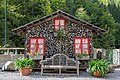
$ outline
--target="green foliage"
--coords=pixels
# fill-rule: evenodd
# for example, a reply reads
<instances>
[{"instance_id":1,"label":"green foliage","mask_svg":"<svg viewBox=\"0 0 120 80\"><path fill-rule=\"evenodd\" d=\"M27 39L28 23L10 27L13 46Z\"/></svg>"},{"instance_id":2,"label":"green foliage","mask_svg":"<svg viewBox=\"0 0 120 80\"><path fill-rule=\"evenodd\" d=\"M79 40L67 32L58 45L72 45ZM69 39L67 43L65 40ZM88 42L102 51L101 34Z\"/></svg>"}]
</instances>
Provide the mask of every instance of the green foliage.
<instances>
[{"instance_id":1,"label":"green foliage","mask_svg":"<svg viewBox=\"0 0 120 80\"><path fill-rule=\"evenodd\" d=\"M59 40L65 40L67 37L67 31L63 29L59 30L58 29L55 33L56 35Z\"/></svg>"},{"instance_id":2,"label":"green foliage","mask_svg":"<svg viewBox=\"0 0 120 80\"><path fill-rule=\"evenodd\" d=\"M94 41L94 47L99 48L115 48L115 47L119 48L120 46L120 41L119 37L120 33L119 34L120 20L120 15L119 17L120 9L119 5L120 1L118 0L7 0L7 44L10 44L10 47L23 47L24 45L24 35L23 37L14 35L12 38L11 33L12 35L11 31L12 29L18 27L36 19L40 18L49 14L59 9L60 9L82 20L87 21L95 25L105 29L109 31L103 35L99 36L95 36ZM0 45L3 46L4 44L4 15L4 0L0 0ZM116 6L113 5L116 4ZM108 6L103 6L106 5ZM117 21L118 23L115 22Z\"/></svg>"},{"instance_id":3,"label":"green foliage","mask_svg":"<svg viewBox=\"0 0 120 80\"><path fill-rule=\"evenodd\" d=\"M105 76L105 75L109 69L108 64L110 63L108 61L104 60L91 60L89 64L89 69L91 73L92 74L97 71L101 73L100 74L101 76Z\"/></svg>"},{"instance_id":4,"label":"green foliage","mask_svg":"<svg viewBox=\"0 0 120 80\"><path fill-rule=\"evenodd\" d=\"M34 64L35 63L31 60L26 58L27 59L20 60L19 58L16 62L16 66L18 69L23 68L32 68Z\"/></svg>"},{"instance_id":5,"label":"green foliage","mask_svg":"<svg viewBox=\"0 0 120 80\"><path fill-rule=\"evenodd\" d=\"M84 8L81 8L77 9L77 10L75 14L75 16L79 19L86 21L91 22L90 20L90 16L88 16L85 9Z\"/></svg>"},{"instance_id":6,"label":"green foliage","mask_svg":"<svg viewBox=\"0 0 120 80\"><path fill-rule=\"evenodd\" d=\"M77 53L76 56L79 60L82 56L90 56L85 52L83 53Z\"/></svg>"},{"instance_id":7,"label":"green foliage","mask_svg":"<svg viewBox=\"0 0 120 80\"><path fill-rule=\"evenodd\" d=\"M89 55L85 52L81 54L84 56L88 56Z\"/></svg>"},{"instance_id":8,"label":"green foliage","mask_svg":"<svg viewBox=\"0 0 120 80\"><path fill-rule=\"evenodd\" d=\"M98 1L107 6L112 5L116 5L116 7L119 7L120 5L120 0L98 0Z\"/></svg>"},{"instance_id":9,"label":"green foliage","mask_svg":"<svg viewBox=\"0 0 120 80\"><path fill-rule=\"evenodd\" d=\"M114 48L115 46L114 47L115 43L115 36L116 32L117 32L115 19L113 18L111 13L109 13L109 12L104 6L100 6L102 5L97 1L88 1L90 0L87 1L84 3L88 5L84 5L84 10L85 8L86 12L90 17L91 23L102 28L106 29L107 31L104 35L96 36L95 35L94 42L94 47L99 48Z\"/></svg>"},{"instance_id":10,"label":"green foliage","mask_svg":"<svg viewBox=\"0 0 120 80\"><path fill-rule=\"evenodd\" d=\"M77 52L76 56L79 60L82 56L82 54L78 53Z\"/></svg>"},{"instance_id":11,"label":"green foliage","mask_svg":"<svg viewBox=\"0 0 120 80\"><path fill-rule=\"evenodd\" d=\"M108 61L110 61L108 62L112 64L113 62L113 49L107 49L105 53L105 59Z\"/></svg>"},{"instance_id":12,"label":"green foliage","mask_svg":"<svg viewBox=\"0 0 120 80\"><path fill-rule=\"evenodd\" d=\"M67 9L66 4L66 0L50 0L52 10L54 11L58 10L62 10L65 11Z\"/></svg>"}]
</instances>

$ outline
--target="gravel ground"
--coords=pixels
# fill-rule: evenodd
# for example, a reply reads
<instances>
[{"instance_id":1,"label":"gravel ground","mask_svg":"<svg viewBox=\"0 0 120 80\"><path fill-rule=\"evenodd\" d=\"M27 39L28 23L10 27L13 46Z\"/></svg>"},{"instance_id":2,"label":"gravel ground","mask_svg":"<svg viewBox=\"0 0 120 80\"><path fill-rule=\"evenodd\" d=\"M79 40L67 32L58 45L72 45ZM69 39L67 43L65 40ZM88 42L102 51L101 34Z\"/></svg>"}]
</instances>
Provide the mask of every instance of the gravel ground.
<instances>
[{"instance_id":1,"label":"gravel ground","mask_svg":"<svg viewBox=\"0 0 120 80\"><path fill-rule=\"evenodd\" d=\"M42 76L41 77L40 72L32 72L31 75L27 76L20 76L19 72L18 71L14 72L10 72L6 71L2 72L4 71L0 71L0 80L120 80L120 68L116 68L114 73L110 73L105 76L106 77L101 78L97 78L92 76L87 73L88 72L82 71L80 72L80 76L79 77L73 76L68 76L70 77L64 76Z\"/></svg>"}]
</instances>

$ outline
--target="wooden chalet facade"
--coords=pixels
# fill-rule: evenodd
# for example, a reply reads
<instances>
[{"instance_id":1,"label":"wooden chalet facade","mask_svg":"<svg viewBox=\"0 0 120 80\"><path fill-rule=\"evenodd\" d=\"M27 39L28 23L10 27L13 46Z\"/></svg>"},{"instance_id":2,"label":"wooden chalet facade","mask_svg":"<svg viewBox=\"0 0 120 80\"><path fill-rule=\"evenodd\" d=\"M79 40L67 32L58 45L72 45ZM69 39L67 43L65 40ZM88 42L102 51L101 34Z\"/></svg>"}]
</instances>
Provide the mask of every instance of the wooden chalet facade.
<instances>
[{"instance_id":1,"label":"wooden chalet facade","mask_svg":"<svg viewBox=\"0 0 120 80\"><path fill-rule=\"evenodd\" d=\"M27 55L32 54L38 53L36 54L41 55L45 56L44 57L44 58L48 58L58 53L65 54L72 59L75 55L76 54L80 53L81 55L84 51L85 52L90 55L91 58L92 56L93 50L92 52L93 46L93 36L96 34L100 34L106 32L105 30L91 24L87 22L85 22L76 18L75 17L60 10L57 11L47 16L43 17L39 19L26 24L15 29L13 29L14 33L17 33L19 35L24 34L26 39L25 44L25 52ZM61 44L57 37L55 36L55 32L59 30L63 30L67 31L67 36L66 40L62 41L61 39Z\"/></svg>"}]
</instances>

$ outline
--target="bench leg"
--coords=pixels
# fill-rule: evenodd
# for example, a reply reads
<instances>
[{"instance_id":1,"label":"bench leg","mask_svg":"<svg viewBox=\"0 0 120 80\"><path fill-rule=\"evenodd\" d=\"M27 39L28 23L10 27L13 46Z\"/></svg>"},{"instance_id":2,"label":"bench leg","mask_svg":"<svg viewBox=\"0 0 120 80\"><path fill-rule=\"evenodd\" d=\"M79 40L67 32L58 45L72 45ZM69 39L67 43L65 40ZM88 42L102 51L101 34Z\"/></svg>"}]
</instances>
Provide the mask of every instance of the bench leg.
<instances>
[{"instance_id":1,"label":"bench leg","mask_svg":"<svg viewBox=\"0 0 120 80\"><path fill-rule=\"evenodd\" d=\"M77 68L77 74L79 77L79 68Z\"/></svg>"},{"instance_id":2,"label":"bench leg","mask_svg":"<svg viewBox=\"0 0 120 80\"><path fill-rule=\"evenodd\" d=\"M43 74L43 68L41 66L41 77Z\"/></svg>"},{"instance_id":3,"label":"bench leg","mask_svg":"<svg viewBox=\"0 0 120 80\"><path fill-rule=\"evenodd\" d=\"M59 75L61 75L61 68L59 68Z\"/></svg>"}]
</instances>

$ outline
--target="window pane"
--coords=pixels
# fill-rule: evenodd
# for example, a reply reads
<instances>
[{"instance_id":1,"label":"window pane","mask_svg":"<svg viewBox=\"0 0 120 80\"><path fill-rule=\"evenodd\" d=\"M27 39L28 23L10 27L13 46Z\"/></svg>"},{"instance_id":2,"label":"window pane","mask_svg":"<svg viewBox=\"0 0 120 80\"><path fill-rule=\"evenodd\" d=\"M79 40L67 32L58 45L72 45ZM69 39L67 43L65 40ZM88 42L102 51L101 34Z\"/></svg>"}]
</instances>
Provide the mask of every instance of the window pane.
<instances>
[{"instance_id":1,"label":"window pane","mask_svg":"<svg viewBox=\"0 0 120 80\"><path fill-rule=\"evenodd\" d=\"M60 20L60 25L65 25L64 22L64 20Z\"/></svg>"},{"instance_id":2,"label":"window pane","mask_svg":"<svg viewBox=\"0 0 120 80\"><path fill-rule=\"evenodd\" d=\"M75 39L75 43L80 43L80 39Z\"/></svg>"},{"instance_id":3,"label":"window pane","mask_svg":"<svg viewBox=\"0 0 120 80\"><path fill-rule=\"evenodd\" d=\"M44 40L42 39L38 39L38 43L44 43Z\"/></svg>"},{"instance_id":4,"label":"window pane","mask_svg":"<svg viewBox=\"0 0 120 80\"><path fill-rule=\"evenodd\" d=\"M86 48L88 48L88 45L87 44L83 44L83 49Z\"/></svg>"},{"instance_id":5,"label":"window pane","mask_svg":"<svg viewBox=\"0 0 120 80\"><path fill-rule=\"evenodd\" d=\"M82 43L88 43L88 39L82 39Z\"/></svg>"},{"instance_id":6,"label":"window pane","mask_svg":"<svg viewBox=\"0 0 120 80\"><path fill-rule=\"evenodd\" d=\"M33 54L36 52L34 51L36 50L32 49L29 51Z\"/></svg>"},{"instance_id":7,"label":"window pane","mask_svg":"<svg viewBox=\"0 0 120 80\"><path fill-rule=\"evenodd\" d=\"M55 26L55 29L58 30L59 30L59 26Z\"/></svg>"},{"instance_id":8,"label":"window pane","mask_svg":"<svg viewBox=\"0 0 120 80\"><path fill-rule=\"evenodd\" d=\"M64 26L60 26L61 31L63 28L64 30Z\"/></svg>"},{"instance_id":9,"label":"window pane","mask_svg":"<svg viewBox=\"0 0 120 80\"><path fill-rule=\"evenodd\" d=\"M39 44L39 49L43 48L43 45L41 44Z\"/></svg>"},{"instance_id":10,"label":"window pane","mask_svg":"<svg viewBox=\"0 0 120 80\"><path fill-rule=\"evenodd\" d=\"M38 52L39 54L43 54L43 50L41 49L39 49Z\"/></svg>"},{"instance_id":11,"label":"window pane","mask_svg":"<svg viewBox=\"0 0 120 80\"><path fill-rule=\"evenodd\" d=\"M55 20L55 25L59 25L59 20Z\"/></svg>"},{"instance_id":12,"label":"window pane","mask_svg":"<svg viewBox=\"0 0 120 80\"><path fill-rule=\"evenodd\" d=\"M81 53L80 49L76 49L76 53Z\"/></svg>"},{"instance_id":13,"label":"window pane","mask_svg":"<svg viewBox=\"0 0 120 80\"><path fill-rule=\"evenodd\" d=\"M31 48L35 48L36 46L36 44L31 44Z\"/></svg>"},{"instance_id":14,"label":"window pane","mask_svg":"<svg viewBox=\"0 0 120 80\"><path fill-rule=\"evenodd\" d=\"M38 53L41 54L41 49L38 49Z\"/></svg>"},{"instance_id":15,"label":"window pane","mask_svg":"<svg viewBox=\"0 0 120 80\"><path fill-rule=\"evenodd\" d=\"M83 49L83 53L85 53L85 51L88 55L88 50L87 49Z\"/></svg>"},{"instance_id":16,"label":"window pane","mask_svg":"<svg viewBox=\"0 0 120 80\"><path fill-rule=\"evenodd\" d=\"M31 43L36 43L36 39L31 39Z\"/></svg>"},{"instance_id":17,"label":"window pane","mask_svg":"<svg viewBox=\"0 0 120 80\"><path fill-rule=\"evenodd\" d=\"M80 48L80 44L76 44L76 48Z\"/></svg>"}]
</instances>

